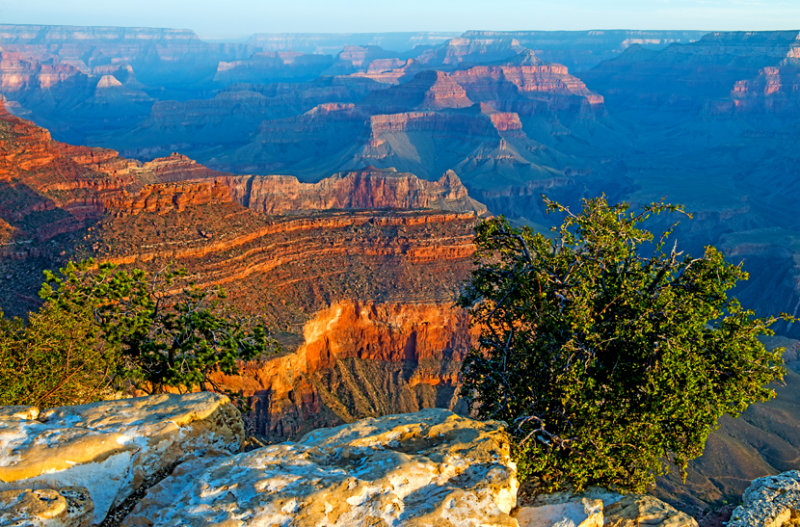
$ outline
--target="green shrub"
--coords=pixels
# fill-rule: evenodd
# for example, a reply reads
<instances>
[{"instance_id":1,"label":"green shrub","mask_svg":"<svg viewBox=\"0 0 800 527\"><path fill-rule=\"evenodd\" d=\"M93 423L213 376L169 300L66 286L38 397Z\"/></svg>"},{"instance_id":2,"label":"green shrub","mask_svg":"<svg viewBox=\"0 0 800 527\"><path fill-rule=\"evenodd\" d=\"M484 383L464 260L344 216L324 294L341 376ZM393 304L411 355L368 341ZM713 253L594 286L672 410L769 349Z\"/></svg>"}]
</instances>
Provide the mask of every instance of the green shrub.
<instances>
[{"instance_id":1,"label":"green shrub","mask_svg":"<svg viewBox=\"0 0 800 527\"><path fill-rule=\"evenodd\" d=\"M27 322L0 318L0 403L51 406L82 403L103 398L114 388L133 389L157 394L166 390L189 391L196 389L224 390L212 382L212 373L237 374L240 363L276 349L277 345L261 320L236 316L222 302L225 296L221 289L204 290L191 285L176 289L175 280L186 273L167 270L152 275L140 269L122 270L111 264L96 265L90 260L79 264L69 263L57 273L48 271L40 295L45 301L40 311L30 314Z\"/></svg>"},{"instance_id":2,"label":"green shrub","mask_svg":"<svg viewBox=\"0 0 800 527\"><path fill-rule=\"evenodd\" d=\"M40 311L31 314L27 323L17 320L4 319L0 311L0 405L28 404L38 406L57 406L83 403L105 398L111 393L110 383L117 366L117 356L101 337L99 327L93 323L90 313L83 311L66 313L47 303Z\"/></svg>"},{"instance_id":3,"label":"green shrub","mask_svg":"<svg viewBox=\"0 0 800 527\"><path fill-rule=\"evenodd\" d=\"M599 484L623 490L642 491L673 463L685 469L687 461L701 455L707 438L723 414L737 415L753 402L765 400L775 395L766 385L783 377L782 349L767 351L759 340L777 319L759 319L726 293L747 276L740 266L729 264L715 248L707 247L703 256L696 259L666 247L672 228L656 239L641 224L656 213L682 213L682 208L657 202L635 214L627 204L609 205L604 197L584 201L578 214L546 199L550 211L565 213L565 219L550 238L526 228L514 229L503 217L484 221L476 228L477 266L460 300L480 328L479 346L468 355L463 367L463 392L473 403L480 417L506 420L515 439L514 449L522 478L534 478L544 490Z\"/></svg>"}]
</instances>

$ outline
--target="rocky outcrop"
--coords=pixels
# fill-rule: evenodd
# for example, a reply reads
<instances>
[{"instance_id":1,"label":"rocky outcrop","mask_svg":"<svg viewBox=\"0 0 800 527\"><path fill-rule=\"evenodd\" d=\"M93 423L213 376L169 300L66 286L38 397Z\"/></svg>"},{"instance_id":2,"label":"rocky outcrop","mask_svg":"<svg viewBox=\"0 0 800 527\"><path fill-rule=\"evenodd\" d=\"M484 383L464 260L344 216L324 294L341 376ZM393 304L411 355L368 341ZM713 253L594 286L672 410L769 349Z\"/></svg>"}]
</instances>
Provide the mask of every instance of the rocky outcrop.
<instances>
[{"instance_id":1,"label":"rocky outcrop","mask_svg":"<svg viewBox=\"0 0 800 527\"><path fill-rule=\"evenodd\" d=\"M518 114L492 111L491 113L474 112L454 114L438 112L416 111L395 114L377 114L370 117L369 124L371 135L371 146L375 147L382 135L393 134L419 132L451 133L455 130L461 130L467 133L473 138L477 136L490 137L498 137L498 132L515 131L522 129Z\"/></svg>"},{"instance_id":2,"label":"rocky outcrop","mask_svg":"<svg viewBox=\"0 0 800 527\"><path fill-rule=\"evenodd\" d=\"M0 188L0 219L16 228L20 237L46 241L60 234L79 230L89 222L97 219L105 211L104 200L119 195L136 182L131 172L137 164L119 157L115 151L73 146L53 141L47 131L10 114L0 104Z\"/></svg>"},{"instance_id":3,"label":"rocky outcrop","mask_svg":"<svg viewBox=\"0 0 800 527\"><path fill-rule=\"evenodd\" d=\"M135 214L146 212L162 214L172 211L181 212L192 206L227 203L233 200L225 181L215 180L180 182L148 185L136 194L125 193L119 196L105 200L104 205L107 211Z\"/></svg>"},{"instance_id":4,"label":"rocky outcrop","mask_svg":"<svg viewBox=\"0 0 800 527\"><path fill-rule=\"evenodd\" d=\"M487 115L491 121L492 124L497 131L502 133L518 131L522 130L522 123L519 114L512 112L502 112L498 111L491 105L487 103L481 103L480 106L481 113ZM507 136L512 134L503 134Z\"/></svg>"},{"instance_id":5,"label":"rocky outcrop","mask_svg":"<svg viewBox=\"0 0 800 527\"><path fill-rule=\"evenodd\" d=\"M590 91L582 81L569 73L565 66L558 64L544 64L540 61L531 59L532 55L522 55L519 60L520 64L514 64L495 66L478 66L456 71L451 74L453 80L466 89L468 95L483 102L496 102L508 97L508 93L504 93L504 84L509 84L515 87L519 94L557 97L574 97L584 99L589 106L603 105L603 97Z\"/></svg>"},{"instance_id":6,"label":"rocky outcrop","mask_svg":"<svg viewBox=\"0 0 800 527\"><path fill-rule=\"evenodd\" d=\"M623 495L616 501L607 500L604 504L604 527L639 527L643 525L656 525L660 527L697 527L697 521L686 513L677 510L668 504L651 496L645 495Z\"/></svg>"},{"instance_id":7,"label":"rocky outcrop","mask_svg":"<svg viewBox=\"0 0 800 527\"><path fill-rule=\"evenodd\" d=\"M86 80L85 76L76 67L62 63L43 63L28 55L17 52L1 51L0 56L0 92L7 95L12 95L18 92L47 90L59 84L72 79Z\"/></svg>"},{"instance_id":8,"label":"rocky outcrop","mask_svg":"<svg viewBox=\"0 0 800 527\"><path fill-rule=\"evenodd\" d=\"M415 63L414 59L407 59L404 61L398 58L393 58L389 59L378 59L371 61L365 71L352 74L352 77L363 78L367 78L383 84L391 84L395 85L399 83L401 78L405 77L413 70Z\"/></svg>"},{"instance_id":9,"label":"rocky outcrop","mask_svg":"<svg viewBox=\"0 0 800 527\"><path fill-rule=\"evenodd\" d=\"M421 106L424 108L461 108L470 106L473 104L462 87L450 77L447 73L436 71L432 72L424 72L416 76L404 86L410 89L415 89L416 85L421 83L425 88L425 92L423 101Z\"/></svg>"},{"instance_id":10,"label":"rocky outcrop","mask_svg":"<svg viewBox=\"0 0 800 527\"><path fill-rule=\"evenodd\" d=\"M787 58L779 65L762 68L757 77L753 79L737 81L732 90L730 95L734 110L741 111L779 113L783 115L796 114L800 111L800 104L797 99L797 95L800 90L800 44L790 50L789 54L793 58ZM716 108L722 109L725 107L721 105Z\"/></svg>"},{"instance_id":11,"label":"rocky outcrop","mask_svg":"<svg viewBox=\"0 0 800 527\"><path fill-rule=\"evenodd\" d=\"M547 504L534 507L521 506L515 515L520 527L550 527L563 525L567 527L604 527L603 504L601 500L582 498L567 502Z\"/></svg>"},{"instance_id":12,"label":"rocky outcrop","mask_svg":"<svg viewBox=\"0 0 800 527\"><path fill-rule=\"evenodd\" d=\"M697 527L697 523L692 517L649 495L635 494L620 494L595 487L578 494L566 492L538 495L531 502L526 498L521 503L516 515L520 527L636 527L643 526L676 527Z\"/></svg>"},{"instance_id":13,"label":"rocky outcrop","mask_svg":"<svg viewBox=\"0 0 800 527\"><path fill-rule=\"evenodd\" d=\"M455 109L468 107L473 104L462 87L447 72L432 70L426 70L418 73L404 82L386 89L373 91L360 105L369 108L371 113L387 113L396 111Z\"/></svg>"},{"instance_id":14,"label":"rocky outcrop","mask_svg":"<svg viewBox=\"0 0 800 527\"><path fill-rule=\"evenodd\" d=\"M171 155L161 158L157 158L143 164L143 168L145 172L152 172L157 182L173 182L191 180L220 179L230 174L223 173L213 170L179 153L172 153Z\"/></svg>"},{"instance_id":15,"label":"rocky outcrop","mask_svg":"<svg viewBox=\"0 0 800 527\"><path fill-rule=\"evenodd\" d=\"M460 212L474 211L480 214L486 214L485 207L469 197L467 191L456 174L450 170L435 182L423 180L412 174L368 168L364 170L336 174L317 183L301 183L293 176L232 176L223 181L229 188L234 199L246 207L268 214L297 214L305 211L347 209L430 209Z\"/></svg>"},{"instance_id":16,"label":"rocky outcrop","mask_svg":"<svg viewBox=\"0 0 800 527\"><path fill-rule=\"evenodd\" d=\"M336 57L336 61L325 73L325 75L341 75L352 74L358 72L362 72L370 68L373 63L377 61L383 62L388 61L393 64L401 61L395 57L396 53L382 49L381 47L374 45L354 45L346 44Z\"/></svg>"},{"instance_id":17,"label":"rocky outcrop","mask_svg":"<svg viewBox=\"0 0 800 527\"><path fill-rule=\"evenodd\" d=\"M233 453L239 450L244 439L244 431L239 413L226 396L204 392L190 395L164 395L57 408L39 412L30 410L5 412L0 422L0 491L8 499L0 510L0 516L17 514L24 509L44 518L71 521L72 515L81 516L93 511L92 523L100 523L112 507L119 505L156 473L166 470L189 457L212 453ZM93 504L87 505L86 493Z\"/></svg>"},{"instance_id":18,"label":"rocky outcrop","mask_svg":"<svg viewBox=\"0 0 800 527\"><path fill-rule=\"evenodd\" d=\"M182 465L170 476L150 490L124 522L123 526L169 525L204 526L234 521L239 525L287 524L299 527L367 525L420 526L428 525L513 527L517 522L509 515L516 502L517 481L506 436L500 423L472 421L438 408L417 413L364 420L349 425L312 432L295 443L284 443L221 459L205 459Z\"/></svg>"},{"instance_id":19,"label":"rocky outcrop","mask_svg":"<svg viewBox=\"0 0 800 527\"><path fill-rule=\"evenodd\" d=\"M0 219L5 223L17 228L21 238L31 237L43 242L61 234L78 231L110 212L138 213L144 211L162 214L172 210L183 211L187 206L214 203L224 203L232 200L227 186L208 178L216 174L179 156L144 164L122 158L113 150L75 146L53 141L48 131L12 115L0 105L0 129L3 134L0 144L0 183L4 188L0 198ZM204 179L187 182L159 183L169 174L177 172L174 164L181 164L180 173L185 177L190 174Z\"/></svg>"},{"instance_id":20,"label":"rocky outcrop","mask_svg":"<svg viewBox=\"0 0 800 527\"><path fill-rule=\"evenodd\" d=\"M239 414L224 396L203 392L185 395L159 395L41 411L33 407L0 407L0 523L11 526L84 527L101 524L134 527L237 525L339 526L376 525L403 527L441 526L446 527L636 527L646 525L665 527L696 527L694 520L648 495L622 495L594 487L578 495L567 492L518 498L517 475L504 422L472 420L441 408L365 419L334 427L314 430L293 442L268 445L241 454L243 424ZM745 525L784 525L758 522Z\"/></svg>"},{"instance_id":21,"label":"rocky outcrop","mask_svg":"<svg viewBox=\"0 0 800 527\"><path fill-rule=\"evenodd\" d=\"M427 68L453 68L463 63L492 62L503 61L513 57L523 49L519 42L512 38L490 38L461 37L451 39L439 46L423 52L416 60Z\"/></svg>"},{"instance_id":22,"label":"rocky outcrop","mask_svg":"<svg viewBox=\"0 0 800 527\"><path fill-rule=\"evenodd\" d=\"M184 210L186 206L235 201L248 208L269 215L302 214L314 211L360 209L427 209L458 212L474 212L480 215L488 213L486 207L469 197L467 190L454 171L449 171L433 182L421 179L413 174L372 168L335 174L316 183L301 183L295 176L238 176L211 170L179 153L143 164L138 173L155 178L160 183L148 185L136 194L126 194L115 199L108 199L106 205L110 210L136 213L143 210L162 213L172 209ZM494 112L499 127L512 128L515 121L504 114Z\"/></svg>"},{"instance_id":23,"label":"rocky outcrop","mask_svg":"<svg viewBox=\"0 0 800 527\"><path fill-rule=\"evenodd\" d=\"M795 470L786 472L776 476L768 476L756 479L743 494L743 503L734 510L727 525L731 527L747 527L756 525L766 527L791 527L797 525L800 521L800 471Z\"/></svg>"}]
</instances>

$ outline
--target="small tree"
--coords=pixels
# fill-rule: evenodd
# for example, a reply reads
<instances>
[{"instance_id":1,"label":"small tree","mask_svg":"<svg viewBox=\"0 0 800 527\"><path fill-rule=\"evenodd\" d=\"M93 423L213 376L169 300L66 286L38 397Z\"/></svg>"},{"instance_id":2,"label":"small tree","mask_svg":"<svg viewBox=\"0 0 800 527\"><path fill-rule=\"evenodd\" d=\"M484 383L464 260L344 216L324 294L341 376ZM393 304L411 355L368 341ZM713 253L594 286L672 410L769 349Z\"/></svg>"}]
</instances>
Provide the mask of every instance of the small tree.
<instances>
[{"instance_id":1,"label":"small tree","mask_svg":"<svg viewBox=\"0 0 800 527\"><path fill-rule=\"evenodd\" d=\"M63 312L46 303L38 312L31 313L26 323L18 319L5 319L0 311L0 405L26 404L40 406L54 406L84 403L104 398L111 393L111 379L117 364L117 355L106 345L99 328L93 322L89 313L85 311Z\"/></svg>"},{"instance_id":2,"label":"small tree","mask_svg":"<svg viewBox=\"0 0 800 527\"><path fill-rule=\"evenodd\" d=\"M707 247L703 256L694 259L666 246L672 227L657 239L641 225L654 214L684 212L680 207L657 202L634 214L627 204L609 205L604 197L584 201L580 214L544 198L550 212L559 211L567 216L552 239L526 228L513 229L503 217L484 221L476 227L476 268L459 302L470 309L473 320L480 328L479 346L468 355L463 366L463 393L473 402L479 416L509 421L521 477L533 477L545 491L571 484L579 489L590 483L641 492L674 463L685 469L687 461L702 454L706 439L724 413L736 416L753 402L767 400L775 394L765 385L783 376L782 349L767 351L758 338L772 333L769 327L776 319L759 319L726 293L747 276L740 265L731 265L714 247Z\"/></svg>"},{"instance_id":3,"label":"small tree","mask_svg":"<svg viewBox=\"0 0 800 527\"><path fill-rule=\"evenodd\" d=\"M90 260L78 264L70 263L57 273L46 271L46 281L40 294L48 306L62 313L87 313L99 331L110 353L117 357L115 372L118 378L131 382L136 388L151 393L160 393L170 388L185 392L196 388L221 390L212 382L211 373L218 371L227 374L238 374L238 363L275 349L276 344L261 320L234 316L220 301L226 297L221 289L203 290L191 285L174 291L174 282L186 272L167 269L154 275L139 269L123 270L112 264L96 265Z\"/></svg>"}]
</instances>

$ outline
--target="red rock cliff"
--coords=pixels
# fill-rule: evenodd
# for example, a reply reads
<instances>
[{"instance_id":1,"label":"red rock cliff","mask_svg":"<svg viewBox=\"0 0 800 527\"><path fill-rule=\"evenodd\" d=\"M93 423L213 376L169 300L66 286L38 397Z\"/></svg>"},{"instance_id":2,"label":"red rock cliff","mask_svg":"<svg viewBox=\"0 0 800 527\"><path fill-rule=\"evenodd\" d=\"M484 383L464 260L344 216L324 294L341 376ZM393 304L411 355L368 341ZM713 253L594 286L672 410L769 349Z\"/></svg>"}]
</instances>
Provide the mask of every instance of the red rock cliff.
<instances>
[{"instance_id":1,"label":"red rock cliff","mask_svg":"<svg viewBox=\"0 0 800 527\"><path fill-rule=\"evenodd\" d=\"M513 64L493 66L477 66L452 72L451 77L467 90L468 94L475 99L488 102L498 98L502 93L502 83L508 83L516 87L520 94L529 95L544 95L565 97L574 96L582 98L590 105L603 105L603 96L591 92L581 80L570 74L565 66L558 64L539 64Z\"/></svg>"},{"instance_id":2,"label":"red rock cliff","mask_svg":"<svg viewBox=\"0 0 800 527\"><path fill-rule=\"evenodd\" d=\"M252 421L256 432L271 439L281 439L321 426L350 421L361 415L407 412L438 403L454 408L458 403L456 388L459 382L459 366L471 344L467 314L449 304L426 303L422 304L395 303L383 304L345 300L317 313L303 328L304 342L296 351L263 361L246 364L240 376L220 376L216 380L250 398L255 409ZM380 389L390 389L392 394L380 394ZM399 377L392 372L404 372Z\"/></svg>"},{"instance_id":3,"label":"red rock cliff","mask_svg":"<svg viewBox=\"0 0 800 527\"><path fill-rule=\"evenodd\" d=\"M370 168L363 170L336 174L317 183L301 183L293 176L233 176L224 180L236 201L251 209L269 214L296 213L300 211L338 209L434 209L438 210L487 212L484 206L468 197L467 191L455 173L450 171L434 182L423 180L411 174Z\"/></svg>"}]
</instances>

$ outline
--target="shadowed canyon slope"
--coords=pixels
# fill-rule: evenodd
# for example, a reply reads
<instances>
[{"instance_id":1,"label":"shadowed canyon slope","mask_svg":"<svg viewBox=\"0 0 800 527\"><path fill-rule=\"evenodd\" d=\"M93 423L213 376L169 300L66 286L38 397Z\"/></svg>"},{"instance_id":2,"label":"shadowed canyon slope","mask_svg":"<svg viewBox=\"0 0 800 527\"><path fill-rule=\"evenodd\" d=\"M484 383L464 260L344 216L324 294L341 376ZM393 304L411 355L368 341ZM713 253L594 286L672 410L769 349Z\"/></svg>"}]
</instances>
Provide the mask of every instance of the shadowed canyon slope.
<instances>
[{"instance_id":1,"label":"shadowed canyon slope","mask_svg":"<svg viewBox=\"0 0 800 527\"><path fill-rule=\"evenodd\" d=\"M679 249L697 253L710 242L744 265L752 277L736 294L763 315L800 310L800 238L797 127L800 117L800 43L797 32L469 32L465 34L341 35L258 35L243 43L206 43L188 31L108 28L0 26L0 90L10 110L50 129L55 139L115 149L75 147L51 141L47 132L2 113L0 132L0 278L3 309L16 314L33 307L42 269L88 254L124 263L157 267L174 258L203 284L223 284L240 308L268 314L290 352L269 363L248 365L248 375L225 381L255 397L255 428L275 438L356 416L452 404L458 363L469 343L463 314L446 307L470 268L473 218L487 210L544 229L556 220L544 213L540 193L569 204L602 193L638 204L660 199L686 204L696 217L678 226ZM777 401L748 412L742 421L725 421L689 481L710 500L735 497L752 478L795 467L798 377L791 373ZM667 481L663 491L688 501L688 494ZM778 328L796 338L798 326Z\"/></svg>"}]
</instances>

